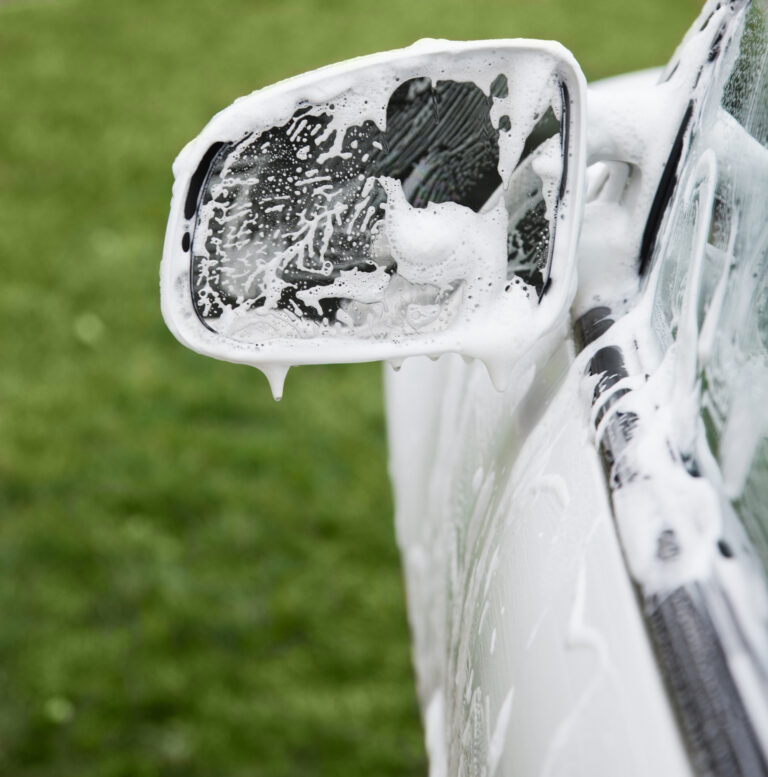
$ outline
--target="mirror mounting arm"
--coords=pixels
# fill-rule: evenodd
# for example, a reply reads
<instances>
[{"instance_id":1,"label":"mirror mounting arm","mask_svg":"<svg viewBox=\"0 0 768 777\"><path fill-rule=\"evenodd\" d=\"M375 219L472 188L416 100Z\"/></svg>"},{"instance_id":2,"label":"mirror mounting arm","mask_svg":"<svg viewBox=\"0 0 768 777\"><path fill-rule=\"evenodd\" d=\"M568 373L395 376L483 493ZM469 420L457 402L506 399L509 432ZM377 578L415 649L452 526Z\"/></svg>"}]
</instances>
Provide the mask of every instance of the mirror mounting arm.
<instances>
[{"instance_id":1,"label":"mirror mounting arm","mask_svg":"<svg viewBox=\"0 0 768 777\"><path fill-rule=\"evenodd\" d=\"M680 98L677 91L665 85L645 85L629 89L624 86L612 88L607 84L590 87L588 91L587 128L587 166L599 162L623 162L643 169L648 163L649 149L667 147L673 140L678 124L670 121L669 117L679 110Z\"/></svg>"}]
</instances>

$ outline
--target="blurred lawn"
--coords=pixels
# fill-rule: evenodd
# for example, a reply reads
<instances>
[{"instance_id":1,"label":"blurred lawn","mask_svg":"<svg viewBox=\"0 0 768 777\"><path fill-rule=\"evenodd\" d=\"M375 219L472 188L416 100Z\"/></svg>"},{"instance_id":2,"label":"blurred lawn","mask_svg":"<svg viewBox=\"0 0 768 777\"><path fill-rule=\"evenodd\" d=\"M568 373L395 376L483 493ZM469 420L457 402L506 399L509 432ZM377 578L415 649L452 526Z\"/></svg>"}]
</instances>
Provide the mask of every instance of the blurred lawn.
<instances>
[{"instance_id":1,"label":"blurred lawn","mask_svg":"<svg viewBox=\"0 0 768 777\"><path fill-rule=\"evenodd\" d=\"M0 0L0 490L0 774L15 777L202 775L425 775L426 767L409 663L409 648L385 463L379 367L375 366L300 369L289 374L284 402L276 406L260 373L196 356L179 346L166 331L159 316L157 275L170 190L171 159L214 113L237 96L282 77L350 56L407 44L420 37L476 38L514 36L557 38L573 50L590 78L664 62L699 9L696 0L483 0L251 0Z\"/></svg>"}]
</instances>

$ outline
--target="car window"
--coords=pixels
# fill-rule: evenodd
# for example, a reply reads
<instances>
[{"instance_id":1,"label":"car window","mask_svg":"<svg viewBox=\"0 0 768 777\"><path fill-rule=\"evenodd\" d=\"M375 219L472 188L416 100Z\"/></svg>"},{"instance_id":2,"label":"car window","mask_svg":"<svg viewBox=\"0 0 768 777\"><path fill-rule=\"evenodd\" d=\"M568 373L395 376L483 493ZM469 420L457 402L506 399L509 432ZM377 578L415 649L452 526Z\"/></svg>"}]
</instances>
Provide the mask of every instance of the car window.
<instances>
[{"instance_id":1,"label":"car window","mask_svg":"<svg viewBox=\"0 0 768 777\"><path fill-rule=\"evenodd\" d=\"M690 315L699 341L684 346L692 350L700 388L700 416L709 447L722 473L724 490L761 558L764 569L768 571L768 517L764 507L768 500L768 231L765 218L765 183L768 166L768 29L766 3L753 3L729 73L723 62L722 89L715 89L691 133L680 178L654 257L657 279L653 295L652 324L661 352L665 353L680 335L681 316Z\"/></svg>"}]
</instances>

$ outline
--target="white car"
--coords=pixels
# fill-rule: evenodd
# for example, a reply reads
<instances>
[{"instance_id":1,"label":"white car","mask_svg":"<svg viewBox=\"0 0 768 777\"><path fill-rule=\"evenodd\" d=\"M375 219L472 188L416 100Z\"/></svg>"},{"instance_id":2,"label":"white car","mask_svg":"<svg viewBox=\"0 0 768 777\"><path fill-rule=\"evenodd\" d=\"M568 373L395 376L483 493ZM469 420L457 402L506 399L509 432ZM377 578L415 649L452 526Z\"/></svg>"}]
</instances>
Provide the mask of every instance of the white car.
<instances>
[{"instance_id":1,"label":"white car","mask_svg":"<svg viewBox=\"0 0 768 777\"><path fill-rule=\"evenodd\" d=\"M462 43L435 40L314 71L242 98L220 113L179 155L161 274L162 306L167 325L183 343L202 353L264 370L278 399L290 365L383 360L395 367L386 376L390 458L419 693L432 775L768 775L768 261L768 3L762 0L709 1L667 67L587 86L576 60L557 43L516 39Z\"/></svg>"}]
</instances>

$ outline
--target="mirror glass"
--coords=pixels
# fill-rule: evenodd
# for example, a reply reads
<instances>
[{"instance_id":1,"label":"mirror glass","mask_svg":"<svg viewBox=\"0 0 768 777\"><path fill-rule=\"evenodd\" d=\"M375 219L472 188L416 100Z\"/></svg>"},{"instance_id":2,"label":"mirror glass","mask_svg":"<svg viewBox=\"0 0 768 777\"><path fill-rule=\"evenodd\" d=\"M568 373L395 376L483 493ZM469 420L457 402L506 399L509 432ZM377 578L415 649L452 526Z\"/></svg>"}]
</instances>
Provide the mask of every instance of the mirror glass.
<instances>
[{"instance_id":1,"label":"mirror glass","mask_svg":"<svg viewBox=\"0 0 768 777\"><path fill-rule=\"evenodd\" d=\"M182 342L203 353L268 369L296 364L399 359L415 354L437 355L450 351L507 365L566 314L575 285L573 261L579 224L584 166L583 75L567 51L555 43L516 41L453 42L425 40L407 49L354 60L300 76L244 97L222 112L181 153L174 166L176 180L161 274L163 309L167 324Z\"/></svg>"}]
</instances>

